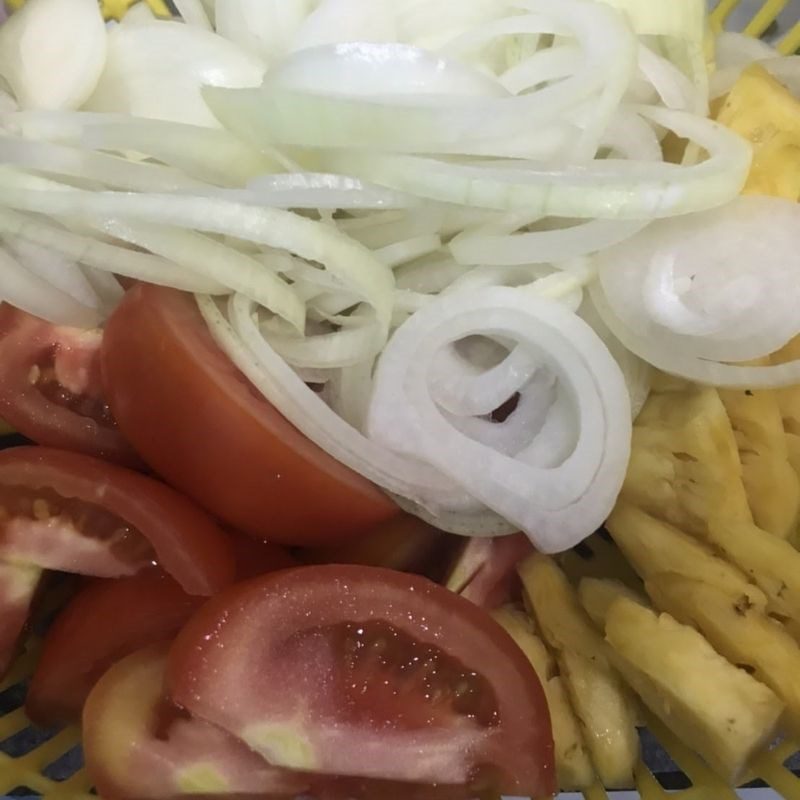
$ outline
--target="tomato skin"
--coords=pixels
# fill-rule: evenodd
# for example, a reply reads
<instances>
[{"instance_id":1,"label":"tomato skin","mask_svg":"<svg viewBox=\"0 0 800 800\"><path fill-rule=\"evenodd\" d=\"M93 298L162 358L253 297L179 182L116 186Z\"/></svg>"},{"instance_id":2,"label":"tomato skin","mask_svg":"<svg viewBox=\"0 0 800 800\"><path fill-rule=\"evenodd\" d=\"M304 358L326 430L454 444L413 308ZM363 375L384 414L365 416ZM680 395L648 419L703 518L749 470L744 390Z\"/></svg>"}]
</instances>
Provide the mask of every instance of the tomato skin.
<instances>
[{"instance_id":1,"label":"tomato skin","mask_svg":"<svg viewBox=\"0 0 800 800\"><path fill-rule=\"evenodd\" d=\"M18 447L0 451L0 486L38 490L51 489L60 495L100 506L119 517L141 533L151 544L161 567L175 578L187 593L208 596L230 583L234 576L235 565L231 546L225 534L209 516L175 491L155 480L130 470L84 455L41 447Z\"/></svg>"},{"instance_id":2,"label":"tomato skin","mask_svg":"<svg viewBox=\"0 0 800 800\"><path fill-rule=\"evenodd\" d=\"M141 466L141 461L117 429L51 401L30 381L31 371L40 359L56 351L56 371L77 393L91 397L99 407L103 405L100 386L99 363L100 332L59 327L0 302L0 417L29 439L41 444L96 456L129 466Z\"/></svg>"},{"instance_id":3,"label":"tomato skin","mask_svg":"<svg viewBox=\"0 0 800 800\"><path fill-rule=\"evenodd\" d=\"M95 580L83 587L57 616L45 635L41 652L28 689L26 707L29 717L39 725L46 727L78 721L87 696L97 681L113 663L144 647L171 640L206 598L187 594L176 581L158 569L150 569L132 576L109 580ZM296 561L281 548L231 531L229 536L237 564L237 579L242 580L296 565Z\"/></svg>"},{"instance_id":4,"label":"tomato skin","mask_svg":"<svg viewBox=\"0 0 800 800\"><path fill-rule=\"evenodd\" d=\"M181 632L170 649L166 679L167 693L177 705L245 740L254 749L277 766L306 769L326 774L457 786L471 779L475 767L489 766L497 772L497 789L512 795L540 796L555 793L552 738L547 705L535 672L508 635L482 609L422 577L376 568L349 566L316 566L284 571L231 587L206 603ZM384 623L422 647L440 651L466 675L476 675L489 686L489 698L497 704L496 725L485 726L450 709L426 705L422 692L412 695L391 677L385 684L374 675L362 676L366 693L346 694L352 679L344 667L345 657L324 635L345 623L364 625ZM289 750L282 749L287 738L293 743ZM420 752L431 754L420 761Z\"/></svg>"},{"instance_id":5,"label":"tomato skin","mask_svg":"<svg viewBox=\"0 0 800 800\"><path fill-rule=\"evenodd\" d=\"M110 580L96 580L83 587L58 615L47 631L26 698L26 712L37 725L49 727L79 720L85 700L95 683L112 664L142 647L170 640L203 602L203 597L189 595L171 578L159 570L153 569L128 577Z\"/></svg>"},{"instance_id":6,"label":"tomato skin","mask_svg":"<svg viewBox=\"0 0 800 800\"><path fill-rule=\"evenodd\" d=\"M346 541L399 512L378 489L317 448L273 409L239 373L213 341L191 296L174 290L142 284L131 289L108 322L102 347L101 364L109 402L121 429L149 465L170 482L227 523L254 536L281 544L308 545Z\"/></svg>"}]
</instances>

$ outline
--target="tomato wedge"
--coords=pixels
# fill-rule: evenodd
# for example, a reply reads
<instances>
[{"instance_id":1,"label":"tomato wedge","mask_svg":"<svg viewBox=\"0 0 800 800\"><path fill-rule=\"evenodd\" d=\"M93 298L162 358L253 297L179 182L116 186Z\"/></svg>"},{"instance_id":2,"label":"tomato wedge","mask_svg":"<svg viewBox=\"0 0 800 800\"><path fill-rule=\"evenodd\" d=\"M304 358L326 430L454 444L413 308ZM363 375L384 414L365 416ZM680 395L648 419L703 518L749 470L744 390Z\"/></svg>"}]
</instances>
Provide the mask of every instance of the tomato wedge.
<instances>
[{"instance_id":1,"label":"tomato wedge","mask_svg":"<svg viewBox=\"0 0 800 800\"><path fill-rule=\"evenodd\" d=\"M0 305L0 417L30 439L41 444L85 453L128 465L139 465L140 461L119 431L103 395L100 373L99 352L103 334L97 330L86 331L53 325L4 303Z\"/></svg>"},{"instance_id":2,"label":"tomato wedge","mask_svg":"<svg viewBox=\"0 0 800 800\"><path fill-rule=\"evenodd\" d=\"M83 587L60 612L46 633L39 658L27 692L26 709L30 718L39 725L48 727L78 720L89 692L97 681L113 663L143 647L171 640L206 598L187 594L172 578L157 569L149 569L135 575L112 580L97 580ZM237 533L229 533L237 565L237 579L245 579L296 565L296 561L281 548Z\"/></svg>"},{"instance_id":3,"label":"tomato wedge","mask_svg":"<svg viewBox=\"0 0 800 800\"><path fill-rule=\"evenodd\" d=\"M275 766L326 774L501 791L512 795L543 796L555 792L552 737L547 705L535 672L511 639L484 610L422 577L377 568L350 566L313 566L278 572L229 588L203 606L182 631L170 650L166 681L168 695L178 706L240 738Z\"/></svg>"},{"instance_id":4,"label":"tomato wedge","mask_svg":"<svg viewBox=\"0 0 800 800\"><path fill-rule=\"evenodd\" d=\"M447 588L459 594L466 599L488 610L493 610L517 597L521 588L516 566L534 550L526 534L518 533L508 536L490 539L486 538L473 538L464 542L446 581Z\"/></svg>"},{"instance_id":5,"label":"tomato wedge","mask_svg":"<svg viewBox=\"0 0 800 800\"><path fill-rule=\"evenodd\" d=\"M22 564L13 564L0 561L0 677L6 672L16 654L21 636L25 629L31 611L31 607L39 587L43 571L38 567Z\"/></svg>"},{"instance_id":6,"label":"tomato wedge","mask_svg":"<svg viewBox=\"0 0 800 800\"><path fill-rule=\"evenodd\" d=\"M131 289L109 321L103 341L101 360L108 399L121 429L149 465L177 487L232 526L264 539L285 544L306 545L337 542L352 538L399 511L378 489L324 453L294 428L261 397L213 342L191 296L171 289L142 284Z\"/></svg>"},{"instance_id":7,"label":"tomato wedge","mask_svg":"<svg viewBox=\"0 0 800 800\"><path fill-rule=\"evenodd\" d=\"M0 451L0 560L103 577L114 577L135 573L155 560L190 594L209 595L231 582L235 571L231 546L225 534L206 513L165 485L130 470L84 455L40 447L19 447Z\"/></svg>"},{"instance_id":8,"label":"tomato wedge","mask_svg":"<svg viewBox=\"0 0 800 800\"><path fill-rule=\"evenodd\" d=\"M163 700L163 678L166 656L163 648L154 647L138 652L117 663L102 677L89 696L83 714L83 743L86 768L101 796L118 800L157 800L182 796L214 795L227 797L243 795L295 798L308 788L308 779L273 768L233 737L212 725L180 713Z\"/></svg>"}]
</instances>

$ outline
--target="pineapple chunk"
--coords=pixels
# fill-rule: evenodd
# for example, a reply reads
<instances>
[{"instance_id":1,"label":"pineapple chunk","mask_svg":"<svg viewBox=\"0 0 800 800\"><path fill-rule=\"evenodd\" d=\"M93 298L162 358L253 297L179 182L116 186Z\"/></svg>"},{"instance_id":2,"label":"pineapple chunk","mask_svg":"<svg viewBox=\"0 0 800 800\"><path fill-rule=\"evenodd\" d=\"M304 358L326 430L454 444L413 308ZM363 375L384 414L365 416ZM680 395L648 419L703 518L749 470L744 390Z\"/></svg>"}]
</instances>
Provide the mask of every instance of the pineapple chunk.
<instances>
[{"instance_id":1,"label":"pineapple chunk","mask_svg":"<svg viewBox=\"0 0 800 800\"><path fill-rule=\"evenodd\" d=\"M684 391L672 391L652 394L639 416L633 430L631 459L622 492L624 499L688 532L703 534L712 518L722 518L726 521L753 521L742 479L741 462L729 418L716 390L691 386Z\"/></svg>"},{"instance_id":2,"label":"pineapple chunk","mask_svg":"<svg viewBox=\"0 0 800 800\"><path fill-rule=\"evenodd\" d=\"M741 461L743 482L755 523L760 527L786 540L796 531L800 509L800 481L789 460L788 445L776 392L765 390L750 391L726 390L719 393L733 427Z\"/></svg>"},{"instance_id":3,"label":"pineapple chunk","mask_svg":"<svg viewBox=\"0 0 800 800\"><path fill-rule=\"evenodd\" d=\"M796 201L800 199L800 103L791 92L759 65L754 65L745 70L727 97L717 116L717 120L753 143L754 159L744 193L771 195Z\"/></svg>"},{"instance_id":4,"label":"pineapple chunk","mask_svg":"<svg viewBox=\"0 0 800 800\"><path fill-rule=\"evenodd\" d=\"M578 589L579 598L583 607L599 630L604 632L606 619L610 608L618 598L625 597L641 603L644 599L625 585L616 580L605 580L593 578L584 578L580 583Z\"/></svg>"},{"instance_id":5,"label":"pineapple chunk","mask_svg":"<svg viewBox=\"0 0 800 800\"><path fill-rule=\"evenodd\" d=\"M716 650L734 664L744 667L757 679L770 687L786 705L788 722L796 736L800 729L800 647L788 632L779 624L754 607L746 595L726 592L717 587L676 574L663 573L652 576L646 583L647 590L654 603L680 621L698 628Z\"/></svg>"},{"instance_id":6,"label":"pineapple chunk","mask_svg":"<svg viewBox=\"0 0 800 800\"><path fill-rule=\"evenodd\" d=\"M624 502L619 502L607 523L607 528L627 559L645 580L660 572L671 572L709 584L729 594L744 595L754 607L763 610L767 605L766 595L745 576L739 569L713 554L706 546L677 529Z\"/></svg>"},{"instance_id":7,"label":"pineapple chunk","mask_svg":"<svg viewBox=\"0 0 800 800\"><path fill-rule=\"evenodd\" d=\"M524 561L519 569L524 589L546 643L553 651L575 712L582 723L587 745L598 776L605 787L613 788L629 787L633 781L633 772L639 756L639 742L635 724L636 714L632 699L608 660L608 647L580 606L577 596L564 574L551 558L535 553Z\"/></svg>"},{"instance_id":8,"label":"pineapple chunk","mask_svg":"<svg viewBox=\"0 0 800 800\"><path fill-rule=\"evenodd\" d=\"M771 740L783 711L783 705L771 690L744 671L730 664L694 629L679 623L667 614L660 615L628 598L618 598L610 608L606 622L606 638L614 652L614 663L644 702L677 736L696 750L716 772L733 782L740 776L752 756Z\"/></svg>"},{"instance_id":9,"label":"pineapple chunk","mask_svg":"<svg viewBox=\"0 0 800 800\"><path fill-rule=\"evenodd\" d=\"M554 660L537 634L533 623L527 615L512 607L505 607L494 612L493 616L513 638L533 666L542 684L549 707L555 747L555 760L559 786L562 791L581 791L593 785L597 779L589 755L580 724L571 706L564 683Z\"/></svg>"}]
</instances>

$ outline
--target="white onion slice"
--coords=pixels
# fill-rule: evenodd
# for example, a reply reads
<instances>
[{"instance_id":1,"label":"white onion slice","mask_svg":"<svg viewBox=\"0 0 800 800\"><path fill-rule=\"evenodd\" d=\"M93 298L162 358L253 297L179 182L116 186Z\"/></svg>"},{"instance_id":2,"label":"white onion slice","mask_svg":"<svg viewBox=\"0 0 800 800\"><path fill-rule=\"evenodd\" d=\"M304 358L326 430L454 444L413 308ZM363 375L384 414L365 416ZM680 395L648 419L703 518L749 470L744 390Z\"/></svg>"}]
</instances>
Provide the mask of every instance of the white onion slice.
<instances>
[{"instance_id":1,"label":"white onion slice","mask_svg":"<svg viewBox=\"0 0 800 800\"><path fill-rule=\"evenodd\" d=\"M48 281L26 268L4 247L0 246L0 300L5 301L18 308L57 324L83 328L96 327L101 321L97 309L82 304L69 295L56 288Z\"/></svg>"},{"instance_id":2,"label":"white onion slice","mask_svg":"<svg viewBox=\"0 0 800 800\"><path fill-rule=\"evenodd\" d=\"M525 210L541 216L634 220L673 216L716 207L735 198L743 187L749 170L752 152L747 142L717 123L679 111L649 107L639 109L641 114L691 140L711 154L707 160L692 167L666 163L641 163L610 159L562 168L539 168L527 162L493 162L482 165L466 165L422 157L361 152L330 152L325 159L328 167L335 172L355 175L398 190L435 200L498 210Z\"/></svg>"},{"instance_id":3,"label":"white onion slice","mask_svg":"<svg viewBox=\"0 0 800 800\"><path fill-rule=\"evenodd\" d=\"M600 526L612 508L624 478L630 446L630 405L620 368L587 325L556 303L506 288L492 288L479 293L456 293L432 303L410 318L392 337L379 360L367 424L369 437L399 452L435 466L504 518L527 532L536 546L546 552L558 552L576 544ZM453 428L435 404L428 383L437 351L453 342L473 334L500 336L519 341L557 376L576 433L577 444L560 464L542 467L515 460L471 440ZM552 446L534 460L552 455Z\"/></svg>"},{"instance_id":4,"label":"white onion slice","mask_svg":"<svg viewBox=\"0 0 800 800\"><path fill-rule=\"evenodd\" d=\"M105 26L96 0L31 0L0 27L0 74L14 94L20 108L78 108L94 91L103 70L106 59L107 45Z\"/></svg>"},{"instance_id":5,"label":"white onion slice","mask_svg":"<svg viewBox=\"0 0 800 800\"><path fill-rule=\"evenodd\" d=\"M177 11L186 24L194 26L209 31L213 30L210 20L202 3L198 0L172 0Z\"/></svg>"},{"instance_id":6,"label":"white onion slice","mask_svg":"<svg viewBox=\"0 0 800 800\"><path fill-rule=\"evenodd\" d=\"M247 53L217 34L178 22L164 21L132 26L117 26L108 33L108 52L106 65L95 91L84 106L87 110L125 113L137 116L214 127L219 125L201 97L200 88L205 85L235 87L257 86L261 82L266 66L258 57Z\"/></svg>"},{"instance_id":7,"label":"white onion slice","mask_svg":"<svg viewBox=\"0 0 800 800\"><path fill-rule=\"evenodd\" d=\"M291 49L295 51L326 45L347 42L397 42L396 22L392 10L393 0L321 0L317 6L306 18L291 41Z\"/></svg>"},{"instance_id":8,"label":"white onion slice","mask_svg":"<svg viewBox=\"0 0 800 800\"><path fill-rule=\"evenodd\" d=\"M797 309L800 304L800 284L796 278L800 269L800 206L782 199L749 196L740 198L719 209L678 219L659 221L639 235L596 256L603 290L615 315L652 346L665 352L689 356L693 360L744 361L771 354L800 331Z\"/></svg>"}]
</instances>

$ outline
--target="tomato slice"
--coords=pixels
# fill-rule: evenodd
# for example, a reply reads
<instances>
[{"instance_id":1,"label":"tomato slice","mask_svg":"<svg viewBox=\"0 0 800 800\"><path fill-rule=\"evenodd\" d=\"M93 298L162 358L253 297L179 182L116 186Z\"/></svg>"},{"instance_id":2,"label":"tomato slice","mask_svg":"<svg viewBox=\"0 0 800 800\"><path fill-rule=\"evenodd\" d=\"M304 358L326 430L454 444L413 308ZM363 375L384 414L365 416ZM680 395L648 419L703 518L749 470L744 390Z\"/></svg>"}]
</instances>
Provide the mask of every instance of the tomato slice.
<instances>
[{"instance_id":1,"label":"tomato slice","mask_svg":"<svg viewBox=\"0 0 800 800\"><path fill-rule=\"evenodd\" d=\"M57 616L45 635L42 649L28 689L26 707L29 716L34 722L47 727L78 720L90 690L105 671L114 663L143 647L171 640L206 598L187 594L178 583L158 569L148 569L133 576L110 580L97 580L83 587ZM296 561L280 547L255 540L242 534L229 533L237 565L237 579L245 579L296 565Z\"/></svg>"},{"instance_id":2,"label":"tomato slice","mask_svg":"<svg viewBox=\"0 0 800 800\"><path fill-rule=\"evenodd\" d=\"M329 543L354 537L399 512L394 505L373 486L316 447L265 402L214 343L191 296L170 289L142 284L130 289L107 325L101 358L108 399L121 429L146 461L167 480L234 527L270 541L301 545Z\"/></svg>"},{"instance_id":3,"label":"tomato slice","mask_svg":"<svg viewBox=\"0 0 800 800\"><path fill-rule=\"evenodd\" d=\"M325 774L500 790L513 795L542 796L554 792L553 746L547 705L536 674L512 640L484 610L422 577L377 568L330 565L282 571L229 588L203 606L182 631L170 650L166 682L169 697L179 706L238 737L276 766Z\"/></svg>"},{"instance_id":4,"label":"tomato slice","mask_svg":"<svg viewBox=\"0 0 800 800\"><path fill-rule=\"evenodd\" d=\"M41 447L19 447L0 451L0 508L4 513L0 529L0 559L91 575L111 577L134 573L155 560L191 594L210 595L232 581L235 566L228 537L207 514L165 485L133 471L88 456Z\"/></svg>"},{"instance_id":5,"label":"tomato slice","mask_svg":"<svg viewBox=\"0 0 800 800\"><path fill-rule=\"evenodd\" d=\"M410 514L400 514L377 526L357 540L339 546L314 548L304 552L304 558L310 563L334 563L384 567L390 569L427 574L437 569L442 562L447 563L446 554L453 538Z\"/></svg>"},{"instance_id":6,"label":"tomato slice","mask_svg":"<svg viewBox=\"0 0 800 800\"><path fill-rule=\"evenodd\" d=\"M38 567L22 564L11 564L0 561L0 625L0 677L7 671L16 653L18 644L27 623L31 611L31 607L41 580L43 571Z\"/></svg>"},{"instance_id":7,"label":"tomato slice","mask_svg":"<svg viewBox=\"0 0 800 800\"><path fill-rule=\"evenodd\" d=\"M0 304L0 417L30 439L41 444L85 453L128 465L140 465L140 461L119 431L103 395L99 364L99 353L102 334L99 330L88 331L56 326L6 304Z\"/></svg>"},{"instance_id":8,"label":"tomato slice","mask_svg":"<svg viewBox=\"0 0 800 800\"><path fill-rule=\"evenodd\" d=\"M493 610L517 597L521 588L516 566L534 550L526 534L519 533L508 536L490 539L486 538L472 538L464 543L446 581L447 588L459 594L466 599L489 610Z\"/></svg>"},{"instance_id":9,"label":"tomato slice","mask_svg":"<svg viewBox=\"0 0 800 800\"><path fill-rule=\"evenodd\" d=\"M308 779L272 767L236 739L210 724L181 714L163 700L163 677L166 658L164 648L156 647L137 652L114 665L99 681L88 698L83 715L83 743L86 768L100 795L121 800L145 800L210 794L227 797L252 794L264 798L300 796L308 786Z\"/></svg>"}]
</instances>

